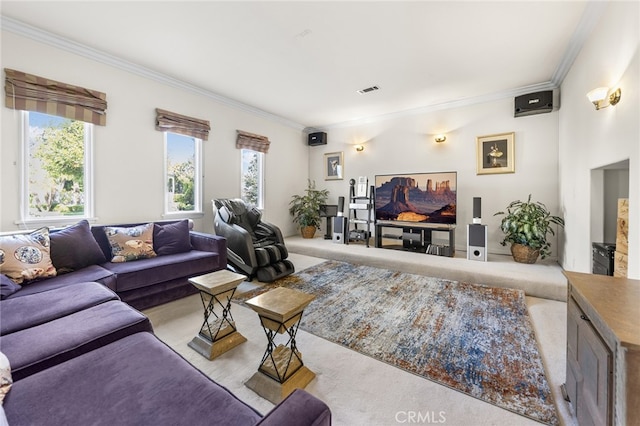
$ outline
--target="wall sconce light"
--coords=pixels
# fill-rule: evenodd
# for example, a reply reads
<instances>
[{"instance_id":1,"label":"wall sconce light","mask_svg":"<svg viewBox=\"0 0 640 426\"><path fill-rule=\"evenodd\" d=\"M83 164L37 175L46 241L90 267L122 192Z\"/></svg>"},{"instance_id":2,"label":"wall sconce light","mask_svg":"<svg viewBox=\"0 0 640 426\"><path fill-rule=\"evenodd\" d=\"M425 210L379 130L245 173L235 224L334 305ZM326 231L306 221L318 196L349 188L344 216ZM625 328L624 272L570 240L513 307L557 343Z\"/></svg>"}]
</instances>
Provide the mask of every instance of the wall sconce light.
<instances>
[{"instance_id":1,"label":"wall sconce light","mask_svg":"<svg viewBox=\"0 0 640 426\"><path fill-rule=\"evenodd\" d=\"M435 138L435 142L438 143L442 143L446 141L446 136L444 135L436 135Z\"/></svg>"},{"instance_id":2,"label":"wall sconce light","mask_svg":"<svg viewBox=\"0 0 640 426\"><path fill-rule=\"evenodd\" d=\"M611 105L616 105L620 101L621 95L621 89L619 88L609 94L609 87L601 87L595 89L591 91L587 94L588 99L595 105L595 109L598 110L607 107Z\"/></svg>"},{"instance_id":3,"label":"wall sconce light","mask_svg":"<svg viewBox=\"0 0 640 426\"><path fill-rule=\"evenodd\" d=\"M362 145L356 145L355 148L357 152L361 152L364 151L364 146Z\"/></svg>"}]
</instances>

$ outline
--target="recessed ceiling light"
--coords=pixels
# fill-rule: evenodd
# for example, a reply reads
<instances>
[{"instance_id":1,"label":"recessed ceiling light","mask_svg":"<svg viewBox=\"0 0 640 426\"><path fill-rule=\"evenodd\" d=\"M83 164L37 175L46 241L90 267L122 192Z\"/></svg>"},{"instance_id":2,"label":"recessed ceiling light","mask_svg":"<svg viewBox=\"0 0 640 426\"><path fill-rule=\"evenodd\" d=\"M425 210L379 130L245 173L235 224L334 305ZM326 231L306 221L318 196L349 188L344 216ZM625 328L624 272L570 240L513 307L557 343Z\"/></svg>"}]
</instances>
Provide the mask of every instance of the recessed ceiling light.
<instances>
[{"instance_id":1,"label":"recessed ceiling light","mask_svg":"<svg viewBox=\"0 0 640 426\"><path fill-rule=\"evenodd\" d=\"M374 91L379 90L379 87L377 86L372 86L367 88L358 90L357 92L361 94L365 94Z\"/></svg>"}]
</instances>

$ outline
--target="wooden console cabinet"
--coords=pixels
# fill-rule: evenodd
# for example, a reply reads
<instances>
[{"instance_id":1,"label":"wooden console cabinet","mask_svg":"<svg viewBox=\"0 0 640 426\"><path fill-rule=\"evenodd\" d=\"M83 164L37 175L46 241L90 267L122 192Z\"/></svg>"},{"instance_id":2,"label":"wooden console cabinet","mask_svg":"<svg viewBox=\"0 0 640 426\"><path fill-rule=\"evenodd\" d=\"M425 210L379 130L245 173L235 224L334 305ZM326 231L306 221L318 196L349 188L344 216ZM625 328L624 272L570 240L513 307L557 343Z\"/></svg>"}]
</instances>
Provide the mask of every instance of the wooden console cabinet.
<instances>
[{"instance_id":1,"label":"wooden console cabinet","mask_svg":"<svg viewBox=\"0 0 640 426\"><path fill-rule=\"evenodd\" d=\"M640 425L640 281L623 278L572 272L565 272L568 282L567 329L567 359L565 391L576 413L579 425Z\"/></svg>"}]
</instances>

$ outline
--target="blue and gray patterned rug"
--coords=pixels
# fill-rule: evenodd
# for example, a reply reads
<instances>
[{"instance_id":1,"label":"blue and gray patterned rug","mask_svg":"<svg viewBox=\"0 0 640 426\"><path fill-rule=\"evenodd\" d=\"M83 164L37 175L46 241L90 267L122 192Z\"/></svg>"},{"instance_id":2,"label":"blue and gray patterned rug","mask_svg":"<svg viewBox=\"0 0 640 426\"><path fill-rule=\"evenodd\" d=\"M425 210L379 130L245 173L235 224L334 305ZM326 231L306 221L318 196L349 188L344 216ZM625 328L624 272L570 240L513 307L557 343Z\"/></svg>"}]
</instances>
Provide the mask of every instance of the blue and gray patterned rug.
<instances>
[{"instance_id":1,"label":"blue and gray patterned rug","mask_svg":"<svg viewBox=\"0 0 640 426\"><path fill-rule=\"evenodd\" d=\"M310 333L500 407L546 424L558 424L556 409L546 377L527 310L524 293L519 290L496 288L405 273L335 261L328 261L239 296L236 300L241 302L276 287L290 287L316 295L316 299L306 308L300 327Z\"/></svg>"}]
</instances>

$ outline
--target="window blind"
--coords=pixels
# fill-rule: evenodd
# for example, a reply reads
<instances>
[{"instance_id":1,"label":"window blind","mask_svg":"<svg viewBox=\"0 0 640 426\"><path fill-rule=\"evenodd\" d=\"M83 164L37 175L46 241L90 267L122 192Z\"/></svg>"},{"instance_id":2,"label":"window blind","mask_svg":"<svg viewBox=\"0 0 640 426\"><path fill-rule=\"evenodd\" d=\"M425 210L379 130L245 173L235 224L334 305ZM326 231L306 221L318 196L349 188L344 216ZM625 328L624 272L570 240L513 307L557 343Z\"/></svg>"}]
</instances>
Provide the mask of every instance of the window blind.
<instances>
[{"instance_id":1,"label":"window blind","mask_svg":"<svg viewBox=\"0 0 640 426\"><path fill-rule=\"evenodd\" d=\"M106 125L106 111L107 107L106 94L101 92L67 84L15 70L5 68L5 92L6 98L5 103L8 108L22 110L39 112L91 123L98 125Z\"/></svg>"},{"instance_id":2,"label":"window blind","mask_svg":"<svg viewBox=\"0 0 640 426\"><path fill-rule=\"evenodd\" d=\"M249 149L260 152L267 153L269 149L270 143L269 139L265 136L263 136L238 130L237 131L237 135L236 148L241 149Z\"/></svg>"},{"instance_id":3,"label":"window blind","mask_svg":"<svg viewBox=\"0 0 640 426\"><path fill-rule=\"evenodd\" d=\"M209 121L190 117L157 108L156 111L156 130L171 132L194 137L204 140L208 140L208 136L210 129L210 125Z\"/></svg>"}]
</instances>

